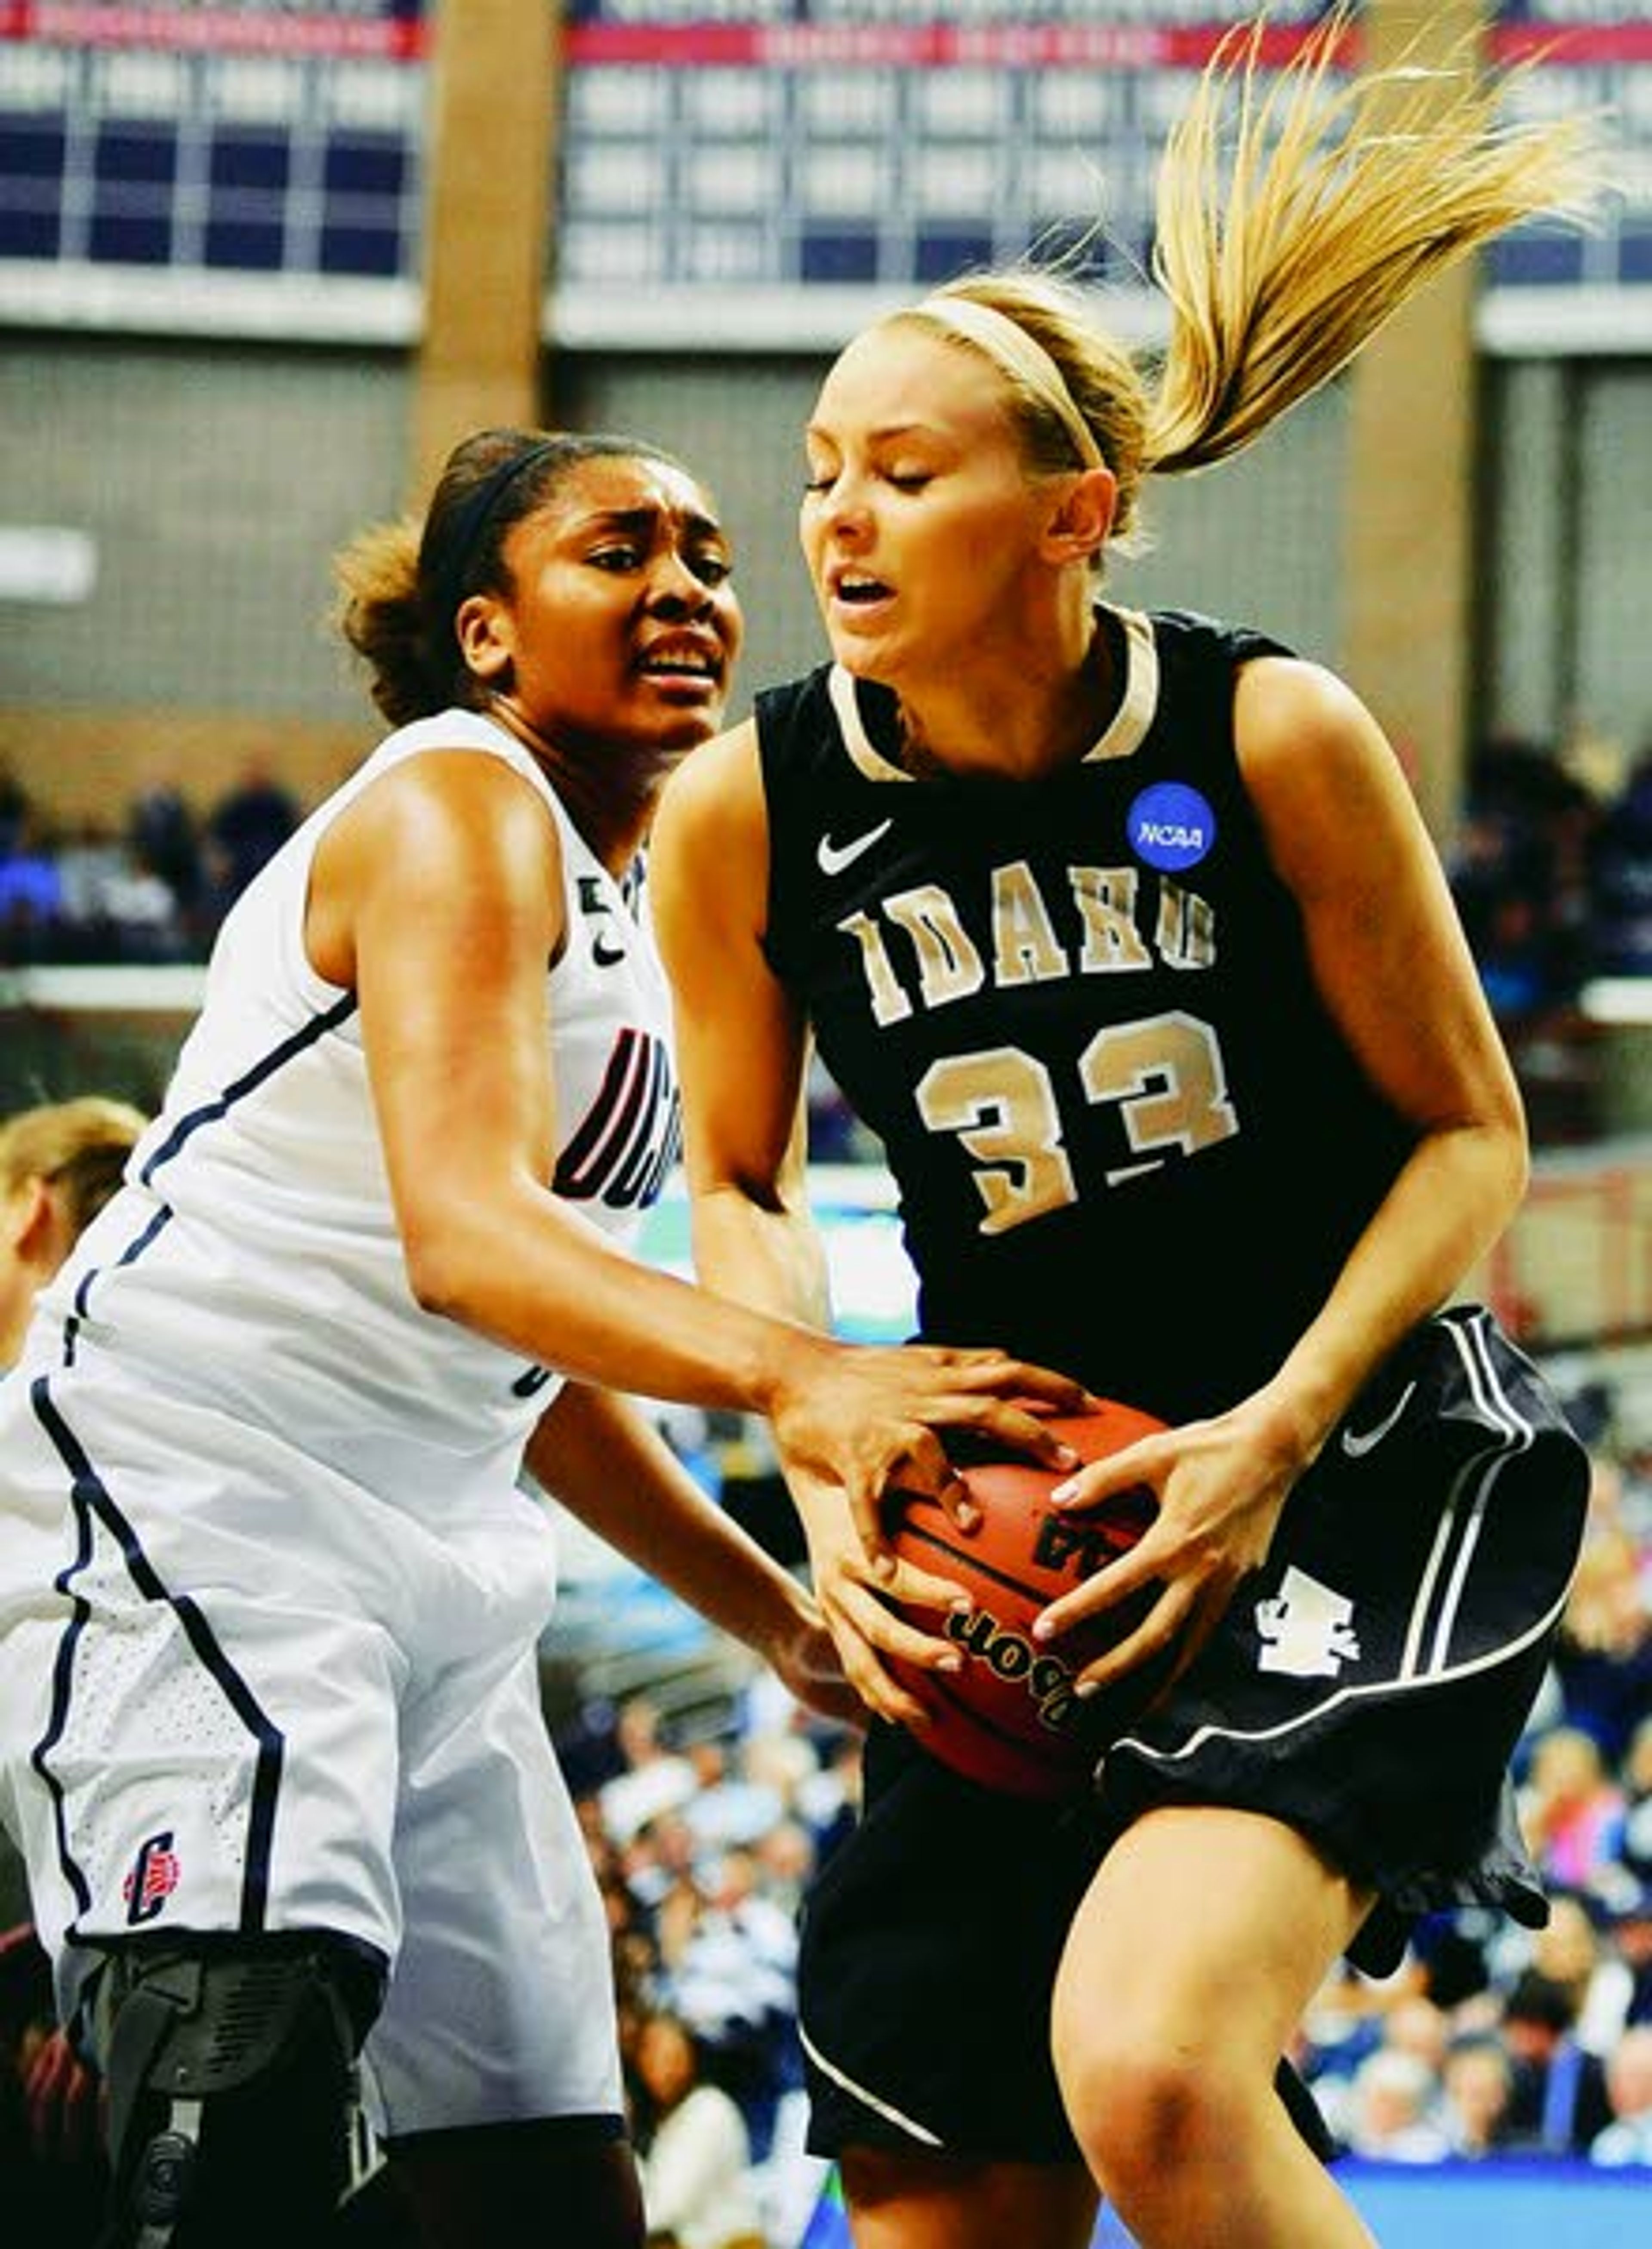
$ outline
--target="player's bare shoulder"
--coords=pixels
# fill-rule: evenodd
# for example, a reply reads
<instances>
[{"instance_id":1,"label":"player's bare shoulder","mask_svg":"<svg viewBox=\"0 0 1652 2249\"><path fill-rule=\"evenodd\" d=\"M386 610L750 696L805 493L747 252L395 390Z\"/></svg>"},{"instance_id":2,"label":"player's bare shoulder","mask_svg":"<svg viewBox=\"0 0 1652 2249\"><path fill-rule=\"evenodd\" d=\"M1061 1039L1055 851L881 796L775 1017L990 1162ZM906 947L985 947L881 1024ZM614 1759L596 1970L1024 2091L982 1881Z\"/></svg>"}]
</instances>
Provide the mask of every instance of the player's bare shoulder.
<instances>
[{"instance_id":1,"label":"player's bare shoulder","mask_svg":"<svg viewBox=\"0 0 1652 2249\"><path fill-rule=\"evenodd\" d=\"M755 722L748 719L697 747L674 768L663 787L651 823L649 856L656 920L664 928L674 910L692 919L733 906L736 898L754 898L766 888L768 843L767 822Z\"/></svg>"},{"instance_id":2,"label":"player's bare shoulder","mask_svg":"<svg viewBox=\"0 0 1652 2249\"><path fill-rule=\"evenodd\" d=\"M392 764L342 808L317 843L306 915L306 945L317 972L346 987L357 981L356 945L368 919L399 942L423 944L458 921L487 917L497 930L516 919L546 959L561 941L561 846L554 816L543 794L503 759L458 747L435 747Z\"/></svg>"},{"instance_id":3,"label":"player's bare shoulder","mask_svg":"<svg viewBox=\"0 0 1652 2249\"><path fill-rule=\"evenodd\" d=\"M1308 876L1335 865L1345 849L1362 849L1397 824L1410 828L1416 815L1411 787L1398 754L1369 709L1346 683L1326 667L1303 658L1268 656L1243 665L1235 691L1235 743L1239 768L1278 864Z\"/></svg>"},{"instance_id":4,"label":"player's bare shoulder","mask_svg":"<svg viewBox=\"0 0 1652 2249\"><path fill-rule=\"evenodd\" d=\"M714 833L761 814L762 796L756 721L747 719L716 735L692 751L672 770L663 787L654 821L654 835L657 844L662 833L674 838L679 829L698 838L702 830Z\"/></svg>"},{"instance_id":5,"label":"player's bare shoulder","mask_svg":"<svg viewBox=\"0 0 1652 2249\"><path fill-rule=\"evenodd\" d=\"M1255 657L1240 667L1235 690L1236 744L1248 781L1279 760L1333 757L1366 749L1384 739L1372 715L1348 684L1323 664L1298 656L1269 655Z\"/></svg>"}]
</instances>

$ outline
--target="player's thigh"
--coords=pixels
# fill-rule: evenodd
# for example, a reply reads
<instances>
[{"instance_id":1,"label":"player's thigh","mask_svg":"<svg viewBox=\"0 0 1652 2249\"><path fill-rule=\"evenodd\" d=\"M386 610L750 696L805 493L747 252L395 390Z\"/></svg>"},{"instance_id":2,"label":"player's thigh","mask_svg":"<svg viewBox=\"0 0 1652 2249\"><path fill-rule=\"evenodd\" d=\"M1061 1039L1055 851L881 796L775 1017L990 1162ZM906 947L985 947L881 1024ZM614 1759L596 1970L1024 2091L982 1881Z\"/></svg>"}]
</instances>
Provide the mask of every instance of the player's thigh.
<instances>
[{"instance_id":1,"label":"player's thigh","mask_svg":"<svg viewBox=\"0 0 1652 2249\"><path fill-rule=\"evenodd\" d=\"M18 1506L26 1567L8 1551L0 1578L24 1568L0 1613L0 1752L44 1938L62 1955L61 2005L72 2005L76 1957L100 1944L181 1929L249 1936L328 1929L391 1955L398 1935L392 1865L398 1700L407 1665L392 1632L331 1551L315 1551L291 1526L325 1520L336 1482L271 1438L210 1416L203 1433L184 1425L183 1408L144 1421L132 1395L64 1387L31 1431L7 1429L7 1504ZM43 1583L44 1558L53 1537L66 1542L61 1568Z\"/></svg>"},{"instance_id":2,"label":"player's thigh","mask_svg":"<svg viewBox=\"0 0 1652 2249\"><path fill-rule=\"evenodd\" d=\"M66 2015L77 2002L80 1978L102 1946L181 1930L242 1936L328 1929L391 1957L401 1933L393 1869L398 1659L382 1630L354 1614L313 1610L288 1633L258 1601L220 1587L206 1599L152 1599L123 1611L104 1596L68 1640L47 1628L34 1637L39 1660L51 1659L59 1688L26 1768L15 1760L19 1837L26 1848L37 1920L59 1970L59 2003ZM8 1652L29 1653L30 1634L13 1633Z\"/></svg>"},{"instance_id":3,"label":"player's thigh","mask_svg":"<svg viewBox=\"0 0 1652 2249\"><path fill-rule=\"evenodd\" d=\"M617 2118L623 2112L609 1931L589 1857L544 1724L533 1648L451 1668L404 1712L401 1804L396 1848L403 1920L403 1944L384 2007L368 2044L370 2108L387 2136L547 2118Z\"/></svg>"},{"instance_id":4,"label":"player's thigh","mask_svg":"<svg viewBox=\"0 0 1652 2249\"><path fill-rule=\"evenodd\" d=\"M1097 2189L1084 2165L976 2161L937 2151L862 2147L847 2149L838 2163L856 2249L1089 2249L1099 2206Z\"/></svg>"},{"instance_id":5,"label":"player's thigh","mask_svg":"<svg viewBox=\"0 0 1652 2249\"><path fill-rule=\"evenodd\" d=\"M501 2245L540 2237L589 2249L641 2249L645 2230L640 2190L630 2148L616 2137L602 2139L570 2126L543 2124L502 2124L421 2135L390 2144L389 2161L401 2201L417 2216L419 2249L501 2249Z\"/></svg>"},{"instance_id":6,"label":"player's thigh","mask_svg":"<svg viewBox=\"0 0 1652 2249\"><path fill-rule=\"evenodd\" d=\"M1146 1813L1125 1832L1102 1861L1073 1921L1057 1982L1055 2019L1057 2054L1070 2058L1104 2040L1112 2051L1163 2053L1209 2046L1213 2026L1272 2067L1331 1962L1346 1949L1370 1907L1370 1894L1353 1883L1297 1831L1269 1817L1227 1806L1170 1806Z\"/></svg>"}]
</instances>

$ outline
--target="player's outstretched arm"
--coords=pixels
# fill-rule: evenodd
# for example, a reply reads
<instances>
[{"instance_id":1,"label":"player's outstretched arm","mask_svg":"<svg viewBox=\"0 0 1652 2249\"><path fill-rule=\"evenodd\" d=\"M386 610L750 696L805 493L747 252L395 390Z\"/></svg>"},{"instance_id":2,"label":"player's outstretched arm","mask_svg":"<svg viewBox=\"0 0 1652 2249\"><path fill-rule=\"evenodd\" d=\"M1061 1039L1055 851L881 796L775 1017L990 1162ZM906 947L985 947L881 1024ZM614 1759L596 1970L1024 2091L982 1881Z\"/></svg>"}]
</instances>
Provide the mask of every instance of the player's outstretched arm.
<instances>
[{"instance_id":1,"label":"player's outstretched arm","mask_svg":"<svg viewBox=\"0 0 1652 2249\"><path fill-rule=\"evenodd\" d=\"M429 753L394 769L341 815L318 850L306 937L318 973L358 994L361 1034L410 1285L421 1304L571 1379L651 1398L758 1413L773 1420L782 1455L842 1482L864 1519L873 1522L884 1485L898 1475L933 1491L951 1475L936 1429L977 1427L1041 1452L1047 1441L1016 1395L1063 1410L1071 1384L998 1355L850 1347L808 1323L718 1296L640 1262L590 1225L547 1177L557 1124L543 1059L554 1034L544 966L561 945L560 842L538 794L496 760Z\"/></svg>"},{"instance_id":2,"label":"player's outstretched arm","mask_svg":"<svg viewBox=\"0 0 1652 2249\"><path fill-rule=\"evenodd\" d=\"M829 1717L860 1724L865 1715L812 1596L706 1494L633 1400L583 1385L568 1384L542 1417L527 1448L526 1465L535 1480L594 1532L767 1663L796 1699Z\"/></svg>"},{"instance_id":3,"label":"player's outstretched arm","mask_svg":"<svg viewBox=\"0 0 1652 2249\"><path fill-rule=\"evenodd\" d=\"M667 782L652 828L650 894L658 943L675 990L678 1059L685 1104L685 1161L699 1276L723 1296L823 1329L830 1321L823 1257L809 1206L804 1106L809 1047L805 1026L770 969L761 947L767 900L768 836L754 727L749 721L701 748ZM772 1415L782 1468L816 1546L826 1488L842 1486L865 1553L891 1567L882 1502L891 1483L924 1492L953 1509L967 1498L939 1433L967 1430L1057 1467L1067 1458L1036 1413L1081 1411L1086 1393L1057 1372L1024 1366L992 1349L930 1351L931 1392L912 1387L921 1360L910 1349L861 1354L852 1371L863 1403L844 1394L841 1410L852 1416L886 1378L890 1386L866 1431L874 1446L859 1460L851 1421L829 1430L816 1416L830 1400L829 1377L794 1410L784 1406Z\"/></svg>"}]
</instances>

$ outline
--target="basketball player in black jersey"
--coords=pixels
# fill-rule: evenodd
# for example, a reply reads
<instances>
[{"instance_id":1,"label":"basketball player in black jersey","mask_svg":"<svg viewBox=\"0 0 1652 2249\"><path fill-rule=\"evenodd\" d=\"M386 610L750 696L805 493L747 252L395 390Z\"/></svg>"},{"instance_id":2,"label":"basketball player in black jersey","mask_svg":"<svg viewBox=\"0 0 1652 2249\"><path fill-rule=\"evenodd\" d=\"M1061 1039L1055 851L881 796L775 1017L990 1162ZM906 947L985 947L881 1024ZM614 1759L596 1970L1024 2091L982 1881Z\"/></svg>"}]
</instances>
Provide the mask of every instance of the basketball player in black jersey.
<instances>
[{"instance_id":1,"label":"basketball player in black jersey","mask_svg":"<svg viewBox=\"0 0 1652 2249\"><path fill-rule=\"evenodd\" d=\"M757 698L754 719L703 748L668 785L652 841L656 917L675 985L700 1278L767 1309L828 1317L799 1159L799 1106L810 1043L888 1155L930 1339L986 1332L1174 1426L1067 1482L1075 1510L1145 1481L1160 1513L1135 1551L1045 1612L1049 1636L1146 1586L1157 1599L1089 1682L1158 1661L1177 1675L1105 1755L1092 1804L1056 1811L974 1788L913 1746L924 1714L883 1658L935 1653L879 1592L946 1593L891 1560L876 1517L814 1483L795 1487L818 1589L852 1677L881 1721L868 1745L864 1815L805 1906L801 2003L816 2149L838 2158L859 2249L1080 2249L1105 2193L1145 2249L1349 2249L1370 2236L1274 2090L1303 2007L1339 1955L1392 1967L1415 1914L1473 1901L1538 1922L1545 1907L1511 1814L1505 1769L1538 1687L1582 1530L1587 1462L1538 1373L1460 1289L1519 1205L1528 1164L1521 1103L1431 843L1393 749L1348 686L1264 635L1176 611L1142 615L1098 598L1104 558L1136 524L1143 478L1222 460L1335 372L1413 289L1462 251L1573 193L1588 156L1566 131L1494 128L1495 90L1467 70L1427 132L1398 81L1332 94L1318 46L1264 123L1261 87L1215 69L1167 154L1160 210L1161 274L1174 310L1167 360L1150 376L1057 277L1021 272L961 279L852 340L829 371L809 422L801 532L834 661ZM1231 171L1219 120L1237 97Z\"/></svg>"}]
</instances>

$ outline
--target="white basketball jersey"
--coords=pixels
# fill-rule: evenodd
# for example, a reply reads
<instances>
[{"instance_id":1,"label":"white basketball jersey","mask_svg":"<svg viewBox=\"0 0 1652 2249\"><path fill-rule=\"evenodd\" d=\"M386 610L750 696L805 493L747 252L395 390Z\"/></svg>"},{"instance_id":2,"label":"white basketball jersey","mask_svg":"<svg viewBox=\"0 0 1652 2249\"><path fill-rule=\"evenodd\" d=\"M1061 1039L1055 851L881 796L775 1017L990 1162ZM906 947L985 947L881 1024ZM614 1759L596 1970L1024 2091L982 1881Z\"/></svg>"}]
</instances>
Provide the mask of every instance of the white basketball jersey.
<instances>
[{"instance_id":1,"label":"white basketball jersey","mask_svg":"<svg viewBox=\"0 0 1652 2249\"><path fill-rule=\"evenodd\" d=\"M252 1425L395 1504L451 1526L512 1493L526 1434L551 1397L550 1377L457 1323L421 1309L410 1290L370 1097L354 994L320 980L306 957L302 923L317 843L344 807L395 764L433 748L501 758L539 791L557 820L565 875L567 942L549 976L556 1147L549 1152L554 1189L608 1232L630 1239L677 1151L678 1110L668 1045L669 1000L635 880L616 883L585 843L527 750L487 719L455 709L396 732L302 826L231 908L214 949L203 1010L183 1048L160 1117L135 1150L124 1185L42 1301L26 1355L36 1366L72 1368L76 1388L108 1378Z\"/></svg>"}]
</instances>

